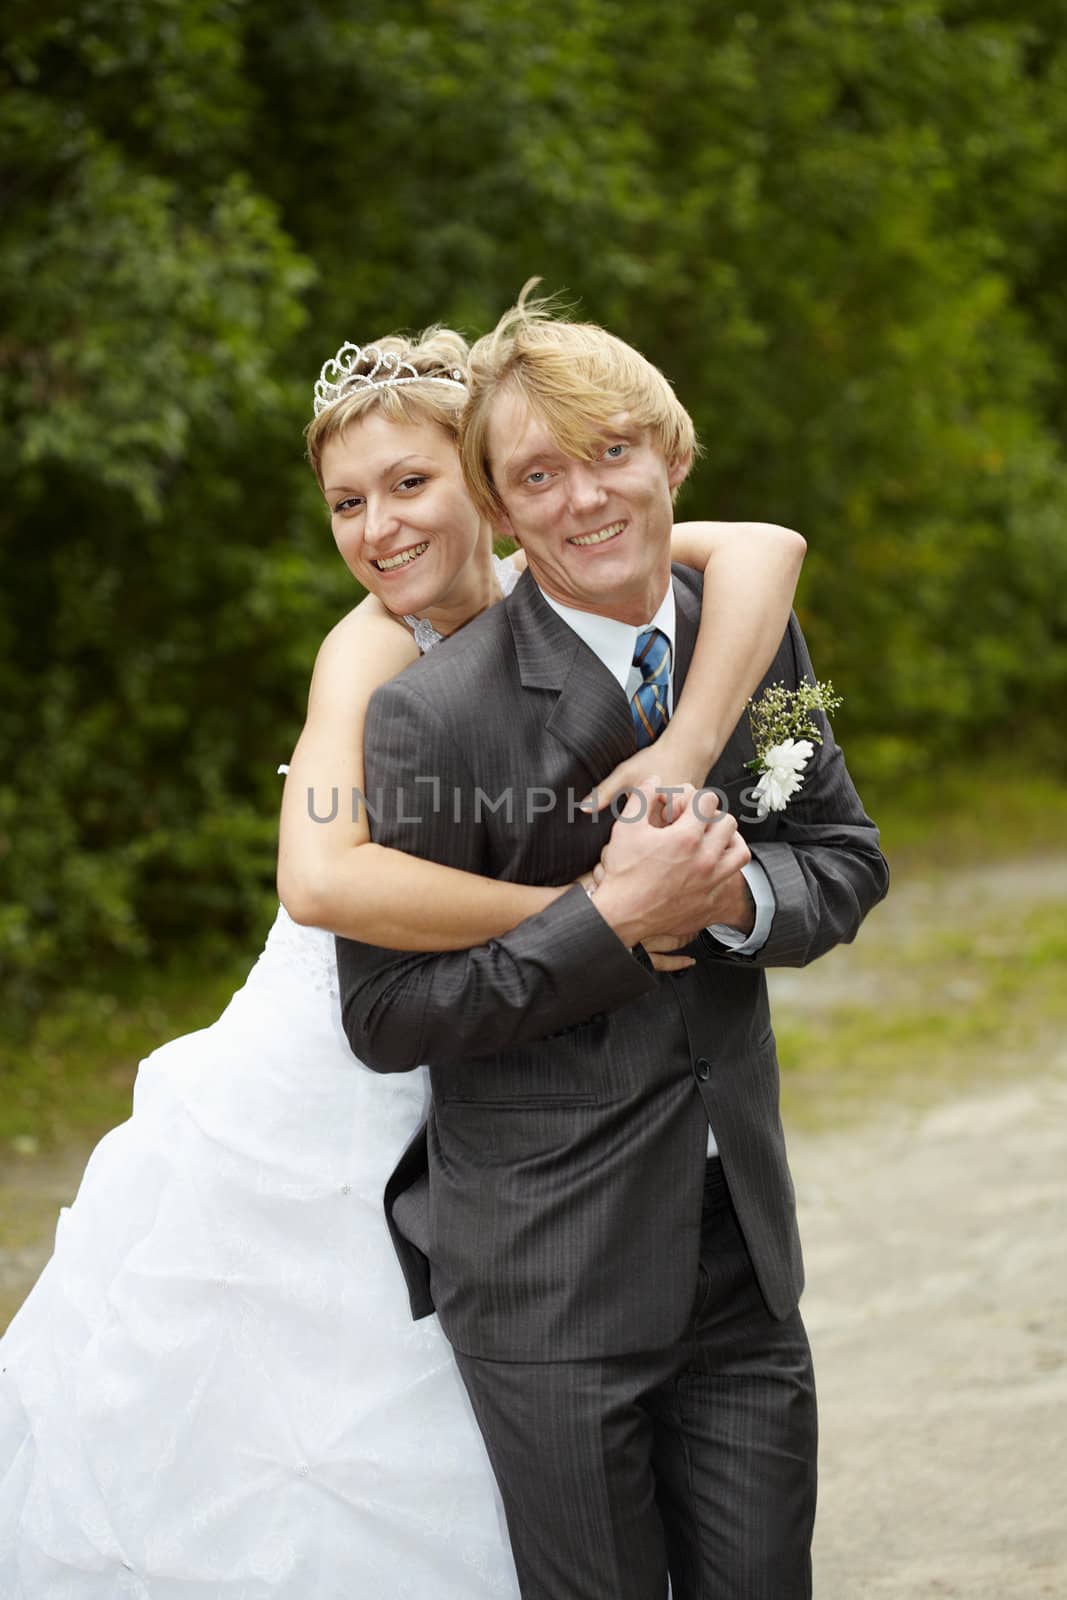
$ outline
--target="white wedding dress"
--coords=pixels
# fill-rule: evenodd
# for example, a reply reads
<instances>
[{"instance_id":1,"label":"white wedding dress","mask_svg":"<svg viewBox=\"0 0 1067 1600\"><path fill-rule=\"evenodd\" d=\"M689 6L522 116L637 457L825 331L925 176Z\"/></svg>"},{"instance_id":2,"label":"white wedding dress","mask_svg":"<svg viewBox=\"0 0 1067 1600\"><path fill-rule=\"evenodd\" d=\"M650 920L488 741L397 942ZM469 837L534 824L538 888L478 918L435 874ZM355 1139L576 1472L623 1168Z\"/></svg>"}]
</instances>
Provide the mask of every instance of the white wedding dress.
<instances>
[{"instance_id":1,"label":"white wedding dress","mask_svg":"<svg viewBox=\"0 0 1067 1600\"><path fill-rule=\"evenodd\" d=\"M96 1146L73 1205L60 1214L54 1255L0 1343L0 1597L9 1600L477 1600L519 1595L489 1463L447 1343L434 1318L414 1323L383 1215L382 1188L422 1116L428 1089L426 1071L378 1077L353 1058L341 1027L332 935L296 926L281 909L257 964L216 1024L155 1050L139 1067L131 1118Z\"/></svg>"}]
</instances>

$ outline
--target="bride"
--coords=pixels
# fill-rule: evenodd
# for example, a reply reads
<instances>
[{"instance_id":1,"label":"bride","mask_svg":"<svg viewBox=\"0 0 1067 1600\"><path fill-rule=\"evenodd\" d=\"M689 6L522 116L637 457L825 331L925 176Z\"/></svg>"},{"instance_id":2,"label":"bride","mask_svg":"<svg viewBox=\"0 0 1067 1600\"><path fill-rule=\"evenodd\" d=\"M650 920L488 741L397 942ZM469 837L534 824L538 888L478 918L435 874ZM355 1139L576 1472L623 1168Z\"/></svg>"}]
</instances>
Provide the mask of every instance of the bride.
<instances>
[{"instance_id":1,"label":"bride","mask_svg":"<svg viewBox=\"0 0 1067 1600\"><path fill-rule=\"evenodd\" d=\"M92 1152L75 1203L60 1213L53 1256L0 1343L0 1594L9 1600L345 1600L375 1594L417 1600L485 1600L518 1592L491 1473L447 1344L433 1318L414 1324L382 1214L384 1182L425 1112L425 1074L373 1075L352 1057L340 1025L332 932L412 951L468 947L501 935L563 891L483 880L374 846L348 797L362 786L362 720L373 689L511 589L522 561L500 561L464 487L456 449L467 347L457 334L434 329L414 342L394 336L362 351L346 345L320 376L307 443L343 560L370 593L326 638L315 666L307 723L293 757L283 802L278 916L247 982L212 1026L158 1048L138 1069L131 1116ZM675 528L675 558L707 569L703 621L687 687L660 742L615 771L600 789L601 802L646 776L701 781L759 680L782 634L805 543L789 531L759 524L694 524ZM680 961L665 951L654 959L666 971Z\"/></svg>"}]
</instances>

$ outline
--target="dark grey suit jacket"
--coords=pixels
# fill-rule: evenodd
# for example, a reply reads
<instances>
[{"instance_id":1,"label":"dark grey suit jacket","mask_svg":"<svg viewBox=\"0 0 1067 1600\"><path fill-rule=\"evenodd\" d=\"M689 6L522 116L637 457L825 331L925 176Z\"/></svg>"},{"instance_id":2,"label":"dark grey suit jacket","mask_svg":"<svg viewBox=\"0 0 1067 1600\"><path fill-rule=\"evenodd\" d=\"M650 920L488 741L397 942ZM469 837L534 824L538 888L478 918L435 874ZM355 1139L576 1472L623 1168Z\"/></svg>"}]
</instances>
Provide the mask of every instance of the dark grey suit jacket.
<instances>
[{"instance_id":1,"label":"dark grey suit jacket","mask_svg":"<svg viewBox=\"0 0 1067 1600\"><path fill-rule=\"evenodd\" d=\"M709 1117L767 1306L781 1318L796 1305L804 1277L779 1108L778 1071L763 966L805 964L855 934L865 914L887 892L888 870L829 726L787 811L756 823L740 804L753 779L743 765L754 753L745 717L708 780L724 791L777 900L770 937L755 958L736 957L702 934L696 966L678 975L657 975L618 941L581 887L488 946L454 954L403 954L338 940L343 1020L354 1052L374 1070L393 1073L429 1062L433 1094L428 1124L405 1153L387 1188L385 1205L417 1317L436 1308L452 1344L475 1357L507 1360L580 1359L666 1347L682 1333L695 1295L705 1149ZM570 807L635 746L629 706L615 678L546 604L527 573L510 596L374 694L366 726L367 798L379 810L372 831L380 842L472 872L536 884L566 884L596 861L613 819L592 820ZM673 574L677 605L675 694L683 688L699 621L701 579L681 566ZM793 619L765 680L793 685L813 675L802 636ZM416 1248L393 1216L396 1200L415 1195L424 1213L425 1234Z\"/></svg>"}]
</instances>

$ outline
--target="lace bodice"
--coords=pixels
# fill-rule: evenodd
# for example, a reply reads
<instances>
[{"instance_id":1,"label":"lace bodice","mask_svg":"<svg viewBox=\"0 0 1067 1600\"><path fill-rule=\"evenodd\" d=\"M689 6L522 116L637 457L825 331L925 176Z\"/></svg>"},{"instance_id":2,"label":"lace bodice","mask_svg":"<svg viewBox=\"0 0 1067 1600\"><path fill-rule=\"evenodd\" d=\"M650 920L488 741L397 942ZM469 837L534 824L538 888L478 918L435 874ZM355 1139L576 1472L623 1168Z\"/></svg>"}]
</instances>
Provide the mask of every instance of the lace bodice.
<instances>
[{"instance_id":1,"label":"lace bodice","mask_svg":"<svg viewBox=\"0 0 1067 1600\"><path fill-rule=\"evenodd\" d=\"M412 630L419 652L425 654L444 638L427 619L405 613L403 619ZM503 597L510 594L521 574L511 561L493 555L494 568Z\"/></svg>"}]
</instances>

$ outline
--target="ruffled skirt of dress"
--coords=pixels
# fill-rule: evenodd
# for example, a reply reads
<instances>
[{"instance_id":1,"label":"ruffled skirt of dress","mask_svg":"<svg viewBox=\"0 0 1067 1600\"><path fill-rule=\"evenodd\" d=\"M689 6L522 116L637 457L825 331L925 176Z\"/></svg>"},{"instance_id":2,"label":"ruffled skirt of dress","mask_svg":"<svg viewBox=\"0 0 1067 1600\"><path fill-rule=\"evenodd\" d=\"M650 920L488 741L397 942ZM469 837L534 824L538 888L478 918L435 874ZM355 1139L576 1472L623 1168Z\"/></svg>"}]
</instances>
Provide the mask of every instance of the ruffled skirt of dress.
<instances>
[{"instance_id":1,"label":"ruffled skirt of dress","mask_svg":"<svg viewBox=\"0 0 1067 1600\"><path fill-rule=\"evenodd\" d=\"M74 1204L60 1214L54 1256L0 1343L0 1595L9 1600L274 1600L478 1600L518 1594L495 1486L449 1347L433 1318L414 1324L381 1210L384 1182L424 1112L425 1073L378 1077L353 1059L340 1027L330 936L294 926L282 911L256 967L217 1024L157 1049L139 1068L132 1116L95 1148Z\"/></svg>"}]
</instances>

